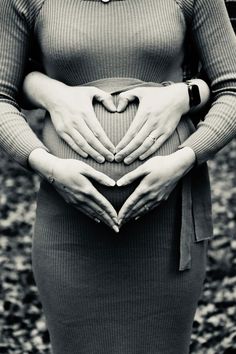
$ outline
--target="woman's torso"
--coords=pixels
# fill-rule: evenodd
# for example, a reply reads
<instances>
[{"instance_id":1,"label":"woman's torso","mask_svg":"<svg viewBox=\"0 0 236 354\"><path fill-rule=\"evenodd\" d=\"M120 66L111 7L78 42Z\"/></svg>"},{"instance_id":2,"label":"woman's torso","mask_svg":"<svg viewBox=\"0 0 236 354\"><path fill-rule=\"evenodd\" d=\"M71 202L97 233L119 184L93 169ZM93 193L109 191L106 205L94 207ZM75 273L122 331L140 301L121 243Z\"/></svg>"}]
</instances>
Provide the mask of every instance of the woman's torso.
<instances>
[{"instance_id":1,"label":"woman's torso","mask_svg":"<svg viewBox=\"0 0 236 354\"><path fill-rule=\"evenodd\" d=\"M177 81L182 81L183 77L182 65L185 52L185 39L186 25L182 11L175 0L112 0L107 3L97 0L46 0L39 13L35 25L35 37L37 41L41 63L46 74L71 86L88 84L97 86L106 91L112 92L116 101L119 90L125 89L134 84L141 85L146 82L159 83L166 80ZM124 163L106 162L102 165L89 158L85 160L75 153L57 135L48 115L45 122L43 138L45 144L53 154L60 157L81 159L92 166L116 179L137 167L144 162L138 160L127 167ZM138 104L135 102L130 104L124 113L108 113L101 104L94 103L95 112L110 139L116 145L126 132L137 110ZM181 141L178 133L176 130L172 136L155 155L168 154L176 150ZM127 187L127 192L119 203L122 204L125 198L130 194L131 189ZM105 188L98 186L101 192L106 195Z\"/></svg>"}]
</instances>

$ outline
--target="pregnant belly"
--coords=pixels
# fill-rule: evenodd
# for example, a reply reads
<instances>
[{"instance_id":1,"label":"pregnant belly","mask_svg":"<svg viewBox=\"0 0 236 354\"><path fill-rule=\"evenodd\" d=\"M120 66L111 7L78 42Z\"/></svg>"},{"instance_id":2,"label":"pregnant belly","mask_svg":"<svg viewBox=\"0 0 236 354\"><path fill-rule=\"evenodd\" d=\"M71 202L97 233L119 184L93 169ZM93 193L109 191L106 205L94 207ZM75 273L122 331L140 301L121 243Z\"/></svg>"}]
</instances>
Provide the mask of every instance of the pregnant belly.
<instances>
[{"instance_id":1,"label":"pregnant belly","mask_svg":"<svg viewBox=\"0 0 236 354\"><path fill-rule=\"evenodd\" d=\"M50 150L52 154L61 158L71 158L83 161L97 170L102 172L114 179L117 180L125 174L133 170L145 162L138 159L128 166L121 162L120 163L107 161L102 164L97 163L96 161L89 157L85 159L72 150L57 134L52 123L49 115L46 115L43 133L43 142ZM94 104L94 110L96 115L107 135L114 144L117 145L127 131L138 109L138 100L130 103L125 111L121 113L109 113L100 103L96 102ZM183 138L181 140L181 135L186 138L190 133L188 119L183 118L178 127L171 136L152 156L164 155L169 154L175 151ZM132 184L132 185L120 188L116 187L112 188L108 188L99 184L95 183L96 188L112 202L115 207L119 209L125 200L133 191L137 185L138 181ZM118 93L113 93L114 102L117 106Z\"/></svg>"}]
</instances>

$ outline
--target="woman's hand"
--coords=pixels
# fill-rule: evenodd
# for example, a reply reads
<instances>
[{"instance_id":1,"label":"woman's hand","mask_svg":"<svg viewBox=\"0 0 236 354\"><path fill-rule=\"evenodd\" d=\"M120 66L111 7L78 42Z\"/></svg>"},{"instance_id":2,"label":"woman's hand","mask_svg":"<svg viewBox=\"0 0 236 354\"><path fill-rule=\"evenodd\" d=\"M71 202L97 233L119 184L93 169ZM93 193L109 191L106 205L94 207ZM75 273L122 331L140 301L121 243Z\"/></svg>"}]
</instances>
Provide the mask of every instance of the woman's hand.
<instances>
[{"instance_id":1,"label":"woman's hand","mask_svg":"<svg viewBox=\"0 0 236 354\"><path fill-rule=\"evenodd\" d=\"M91 86L68 86L56 80L52 79L41 73L37 72L31 72L25 79L23 87L24 93L29 101L37 107L46 109L50 114L52 122L59 136L75 151L84 158L90 156L98 162L103 163L105 159L111 162L114 158L115 147L109 139L98 120L95 114L92 103L94 98L102 104L109 112L115 112L116 108L110 94L98 88Z\"/></svg>"},{"instance_id":2,"label":"woman's hand","mask_svg":"<svg viewBox=\"0 0 236 354\"><path fill-rule=\"evenodd\" d=\"M116 232L119 232L117 214L110 202L100 193L97 190L90 181L91 179L103 185L110 187L115 186L115 181L106 175L96 170L82 161L71 159L61 159L54 156L42 149L36 149L31 152L29 159L30 166L37 172L51 183L66 202L85 214L96 222L103 222Z\"/></svg>"},{"instance_id":3,"label":"woman's hand","mask_svg":"<svg viewBox=\"0 0 236 354\"><path fill-rule=\"evenodd\" d=\"M142 160L148 157L158 150L161 146L172 134L176 128L182 116L190 110L188 90L186 83L177 83L168 86L156 87L139 87L120 93L119 98L117 112L121 112L125 110L129 102L138 98L139 102L139 106L136 114L126 134L116 147L116 154L115 159L118 163L123 160L128 165L138 158ZM199 86L201 101L200 108L208 101L210 92L208 86L203 80L197 79L191 81Z\"/></svg>"},{"instance_id":4,"label":"woman's hand","mask_svg":"<svg viewBox=\"0 0 236 354\"><path fill-rule=\"evenodd\" d=\"M142 165L131 172L127 174L117 181L117 186L124 186L129 184L142 177L143 177L139 185L126 201L120 210L118 215L119 225L121 226L128 221L133 218L137 219L144 214L158 206L162 201L167 199L172 191L175 187L180 179L182 177L191 169L195 161L195 154L191 148L183 148L169 155L163 156L158 156L151 158Z\"/></svg>"}]
</instances>

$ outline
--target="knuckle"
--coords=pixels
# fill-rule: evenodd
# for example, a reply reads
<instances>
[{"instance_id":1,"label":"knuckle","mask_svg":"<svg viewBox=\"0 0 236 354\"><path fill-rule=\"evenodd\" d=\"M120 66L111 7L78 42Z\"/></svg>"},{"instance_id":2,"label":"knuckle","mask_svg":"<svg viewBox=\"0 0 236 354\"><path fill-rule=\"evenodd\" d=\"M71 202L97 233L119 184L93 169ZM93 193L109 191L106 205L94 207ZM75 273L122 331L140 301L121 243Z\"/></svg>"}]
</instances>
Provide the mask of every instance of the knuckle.
<instances>
[{"instance_id":1,"label":"knuckle","mask_svg":"<svg viewBox=\"0 0 236 354\"><path fill-rule=\"evenodd\" d=\"M90 116L91 118L91 110L89 108L85 108L81 111L81 115L84 117L86 117Z\"/></svg>"},{"instance_id":2,"label":"knuckle","mask_svg":"<svg viewBox=\"0 0 236 354\"><path fill-rule=\"evenodd\" d=\"M151 200L155 200L156 198L156 193L154 192L150 192L149 195Z\"/></svg>"},{"instance_id":3,"label":"knuckle","mask_svg":"<svg viewBox=\"0 0 236 354\"><path fill-rule=\"evenodd\" d=\"M101 133L98 131L93 131L94 136L97 138L101 138Z\"/></svg>"},{"instance_id":4,"label":"knuckle","mask_svg":"<svg viewBox=\"0 0 236 354\"><path fill-rule=\"evenodd\" d=\"M89 186L85 186L83 189L83 194L86 196L90 196L92 193L91 188Z\"/></svg>"},{"instance_id":5,"label":"knuckle","mask_svg":"<svg viewBox=\"0 0 236 354\"><path fill-rule=\"evenodd\" d=\"M150 141L145 140L142 145L141 147L145 149L150 147Z\"/></svg>"},{"instance_id":6,"label":"knuckle","mask_svg":"<svg viewBox=\"0 0 236 354\"><path fill-rule=\"evenodd\" d=\"M77 195L77 200L81 203L82 203L86 200L85 199L84 195L80 194ZM75 202L75 204L76 204L76 203Z\"/></svg>"},{"instance_id":7,"label":"knuckle","mask_svg":"<svg viewBox=\"0 0 236 354\"><path fill-rule=\"evenodd\" d=\"M105 215L105 214L104 210L100 209L98 211L99 216L102 217Z\"/></svg>"},{"instance_id":8,"label":"knuckle","mask_svg":"<svg viewBox=\"0 0 236 354\"><path fill-rule=\"evenodd\" d=\"M83 150L87 148L87 146L86 142L82 141L77 141L77 145L82 149L83 149Z\"/></svg>"},{"instance_id":9,"label":"knuckle","mask_svg":"<svg viewBox=\"0 0 236 354\"><path fill-rule=\"evenodd\" d=\"M61 124L60 126L56 126L55 129L58 135L62 136L65 132L64 125L62 126Z\"/></svg>"},{"instance_id":10,"label":"knuckle","mask_svg":"<svg viewBox=\"0 0 236 354\"><path fill-rule=\"evenodd\" d=\"M147 193L147 189L145 185L143 185L140 189L139 187L138 194L141 196L145 196Z\"/></svg>"}]
</instances>

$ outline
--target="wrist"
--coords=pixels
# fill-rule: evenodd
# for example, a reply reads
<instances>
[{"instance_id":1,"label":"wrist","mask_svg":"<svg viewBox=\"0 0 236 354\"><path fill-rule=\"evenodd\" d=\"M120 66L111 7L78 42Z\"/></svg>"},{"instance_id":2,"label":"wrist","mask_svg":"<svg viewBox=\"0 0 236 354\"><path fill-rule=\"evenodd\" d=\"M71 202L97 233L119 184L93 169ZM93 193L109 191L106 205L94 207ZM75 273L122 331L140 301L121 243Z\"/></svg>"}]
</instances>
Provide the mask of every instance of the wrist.
<instances>
[{"instance_id":1,"label":"wrist","mask_svg":"<svg viewBox=\"0 0 236 354\"><path fill-rule=\"evenodd\" d=\"M48 179L53 175L53 172L55 164L59 162L59 158L51 154L44 149L40 148L35 148L30 154L28 158L28 162L31 168L39 175L43 178Z\"/></svg>"},{"instance_id":2,"label":"wrist","mask_svg":"<svg viewBox=\"0 0 236 354\"><path fill-rule=\"evenodd\" d=\"M190 106L189 98L189 94L187 85L183 82L179 83L174 84L177 90L177 94L179 99L179 106L182 114L185 114L189 112L191 107Z\"/></svg>"},{"instance_id":3,"label":"wrist","mask_svg":"<svg viewBox=\"0 0 236 354\"><path fill-rule=\"evenodd\" d=\"M57 110L61 108L62 101L60 98L64 96L66 88L68 87L67 85L61 82L51 79L50 85L50 89L48 91L48 87L47 85L47 90L44 90L48 93L42 97L42 102L43 108L50 112Z\"/></svg>"},{"instance_id":4,"label":"wrist","mask_svg":"<svg viewBox=\"0 0 236 354\"><path fill-rule=\"evenodd\" d=\"M172 155L176 162L177 161L178 161L179 171L180 175L183 176L188 173L195 164L196 160L196 156L195 153L192 148L188 147L183 147L172 154Z\"/></svg>"},{"instance_id":5,"label":"wrist","mask_svg":"<svg viewBox=\"0 0 236 354\"><path fill-rule=\"evenodd\" d=\"M30 102L32 104L36 107L45 109L49 111L58 104L58 98L62 91L67 85L61 82L51 78L39 72L32 72L27 75L24 81L23 86L23 91L25 95Z\"/></svg>"}]
</instances>

